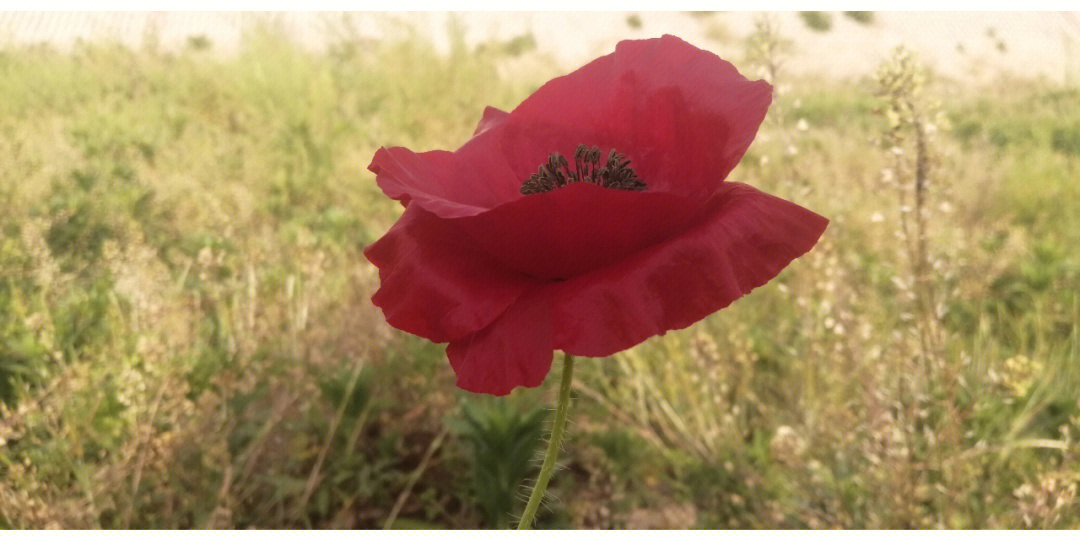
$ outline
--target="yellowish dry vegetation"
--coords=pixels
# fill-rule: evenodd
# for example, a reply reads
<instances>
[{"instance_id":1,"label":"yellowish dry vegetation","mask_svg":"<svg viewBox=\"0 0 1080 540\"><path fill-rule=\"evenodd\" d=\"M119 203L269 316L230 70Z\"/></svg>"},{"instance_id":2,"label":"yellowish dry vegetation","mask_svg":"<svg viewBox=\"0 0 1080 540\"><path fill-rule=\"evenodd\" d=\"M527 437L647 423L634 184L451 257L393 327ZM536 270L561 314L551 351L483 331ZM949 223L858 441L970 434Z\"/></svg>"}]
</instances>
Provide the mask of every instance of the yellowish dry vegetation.
<instances>
[{"instance_id":1,"label":"yellowish dry vegetation","mask_svg":"<svg viewBox=\"0 0 1080 540\"><path fill-rule=\"evenodd\" d=\"M470 49L459 40L447 57L416 36L396 43L344 39L325 54L307 54L267 29L250 34L241 53L223 58L202 42L178 53L84 44L67 53L36 46L0 50L0 527L504 527L521 505L516 499L541 433L549 388L519 391L502 402L456 391L440 346L391 330L368 301L378 277L359 252L391 225L401 209L379 193L365 166L382 143L422 149L455 147L468 137L486 104L509 109L551 75L527 38ZM1080 90L1013 81L964 93L919 71L916 59L900 55L856 84L784 79L774 35L758 33L738 67L777 78L778 99L757 140L733 177L799 202L833 220L820 244L771 283L703 322L609 359L581 360L571 437L540 527L1077 527L1080 520L1080 137Z\"/></svg>"}]
</instances>

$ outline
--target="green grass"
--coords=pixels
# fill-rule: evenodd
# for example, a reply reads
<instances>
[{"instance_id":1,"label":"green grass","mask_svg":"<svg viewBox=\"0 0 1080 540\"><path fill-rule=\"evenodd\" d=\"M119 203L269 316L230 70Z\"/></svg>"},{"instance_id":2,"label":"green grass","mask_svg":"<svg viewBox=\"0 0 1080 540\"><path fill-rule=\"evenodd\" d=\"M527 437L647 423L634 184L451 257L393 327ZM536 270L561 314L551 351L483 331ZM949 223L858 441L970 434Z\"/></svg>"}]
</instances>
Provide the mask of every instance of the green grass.
<instances>
[{"instance_id":1,"label":"green grass","mask_svg":"<svg viewBox=\"0 0 1080 540\"><path fill-rule=\"evenodd\" d=\"M459 35L446 55L415 34L396 41L342 40L324 54L310 54L266 28L250 31L237 55L219 55L203 41L171 54L96 43L65 52L39 47L0 50L0 195L0 527L381 527L403 496L394 528L505 525L516 504L501 504L528 466L546 389L518 391L515 405L485 409L456 389L441 346L389 329L369 300L378 278L360 251L393 224L401 208L381 195L366 167L378 145L402 145L421 150L456 147L470 135L486 104L509 109L553 74L531 35L469 48ZM903 280L910 271L897 238L900 210L895 187L880 180L894 158L877 144L886 125L872 87L803 80L792 86L732 179L751 183L810 207L833 220L821 244L768 285L707 320L606 360L583 360L569 443L540 526L797 527L1076 527L1080 508L1068 495L1080 478L1075 441L1080 432L1080 92L1022 84L1006 95L985 93L941 103L951 126L934 136L929 242L936 265L931 285L940 301L941 348L928 361L919 354Z\"/></svg>"}]
</instances>

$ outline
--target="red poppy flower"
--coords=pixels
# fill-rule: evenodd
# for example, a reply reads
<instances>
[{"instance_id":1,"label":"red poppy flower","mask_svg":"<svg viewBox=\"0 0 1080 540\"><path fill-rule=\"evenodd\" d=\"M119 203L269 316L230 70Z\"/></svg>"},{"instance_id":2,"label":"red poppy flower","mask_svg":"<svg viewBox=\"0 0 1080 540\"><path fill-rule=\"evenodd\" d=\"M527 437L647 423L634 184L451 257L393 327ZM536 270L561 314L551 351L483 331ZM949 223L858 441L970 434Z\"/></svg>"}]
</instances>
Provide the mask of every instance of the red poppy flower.
<instances>
[{"instance_id":1,"label":"red poppy flower","mask_svg":"<svg viewBox=\"0 0 1080 540\"><path fill-rule=\"evenodd\" d=\"M671 35L658 39L619 42L615 52L545 84L510 113L487 107L473 137L456 151L413 152L404 148L379 148L370 166L383 193L403 203L405 212L385 236L364 251L379 271L381 286L372 299L394 327L449 346L446 351L461 389L504 396L517 386L537 387L549 372L554 349L589 358L611 355L669 330L685 328L767 282L816 243L829 221L813 212L740 183L723 181L748 149L772 99L770 84L746 80L732 65Z\"/></svg>"}]
</instances>

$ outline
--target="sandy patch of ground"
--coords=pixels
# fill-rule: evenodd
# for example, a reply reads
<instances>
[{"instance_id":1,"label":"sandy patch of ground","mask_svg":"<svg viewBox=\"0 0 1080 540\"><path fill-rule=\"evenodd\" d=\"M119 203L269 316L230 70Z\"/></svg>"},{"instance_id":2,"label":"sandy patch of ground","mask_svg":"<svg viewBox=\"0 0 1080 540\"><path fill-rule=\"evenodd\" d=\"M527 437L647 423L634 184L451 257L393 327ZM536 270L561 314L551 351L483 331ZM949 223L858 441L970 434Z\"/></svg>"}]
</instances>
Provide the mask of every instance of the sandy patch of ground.
<instances>
[{"instance_id":1,"label":"sandy patch of ground","mask_svg":"<svg viewBox=\"0 0 1080 540\"><path fill-rule=\"evenodd\" d=\"M453 19L458 22L468 44L494 39L505 40L531 33L538 48L568 70L612 49L619 40L672 34L736 60L742 57L742 39L753 30L754 13L714 13L705 15L682 13L437 13L369 14L291 13L275 14L158 12L150 13L0 13L0 42L23 44L46 42L64 49L79 40L114 40L137 48L153 38L162 48L183 48L190 37L201 36L209 39L215 50L228 54L238 48L245 30L257 22L271 20L296 41L313 50L322 50L347 28L358 37L381 38L403 33L409 26L444 50L449 46ZM871 24L861 24L835 11L828 32L810 30L797 13L776 14L783 34L793 42L795 52L784 67L789 73L847 80L871 72L893 47L903 44L915 50L937 73L962 82L984 82L1004 73L1026 78L1041 78L1074 85L1080 77L1080 16L1074 13L875 13Z\"/></svg>"}]
</instances>

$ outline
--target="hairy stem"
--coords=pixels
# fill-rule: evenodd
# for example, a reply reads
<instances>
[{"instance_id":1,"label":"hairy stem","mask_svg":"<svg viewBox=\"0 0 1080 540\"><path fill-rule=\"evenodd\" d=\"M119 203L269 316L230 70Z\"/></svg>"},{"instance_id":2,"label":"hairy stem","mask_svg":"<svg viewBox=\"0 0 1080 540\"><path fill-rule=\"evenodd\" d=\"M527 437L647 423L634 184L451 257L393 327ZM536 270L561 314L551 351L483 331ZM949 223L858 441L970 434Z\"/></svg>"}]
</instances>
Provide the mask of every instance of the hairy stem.
<instances>
[{"instance_id":1,"label":"hairy stem","mask_svg":"<svg viewBox=\"0 0 1080 540\"><path fill-rule=\"evenodd\" d=\"M559 454L570 403L570 396L574 357L566 353L564 357L564 364L557 402L557 406L548 447L536 484L533 489L524 512L518 526L519 530L530 529L551 477Z\"/></svg>"}]
</instances>

